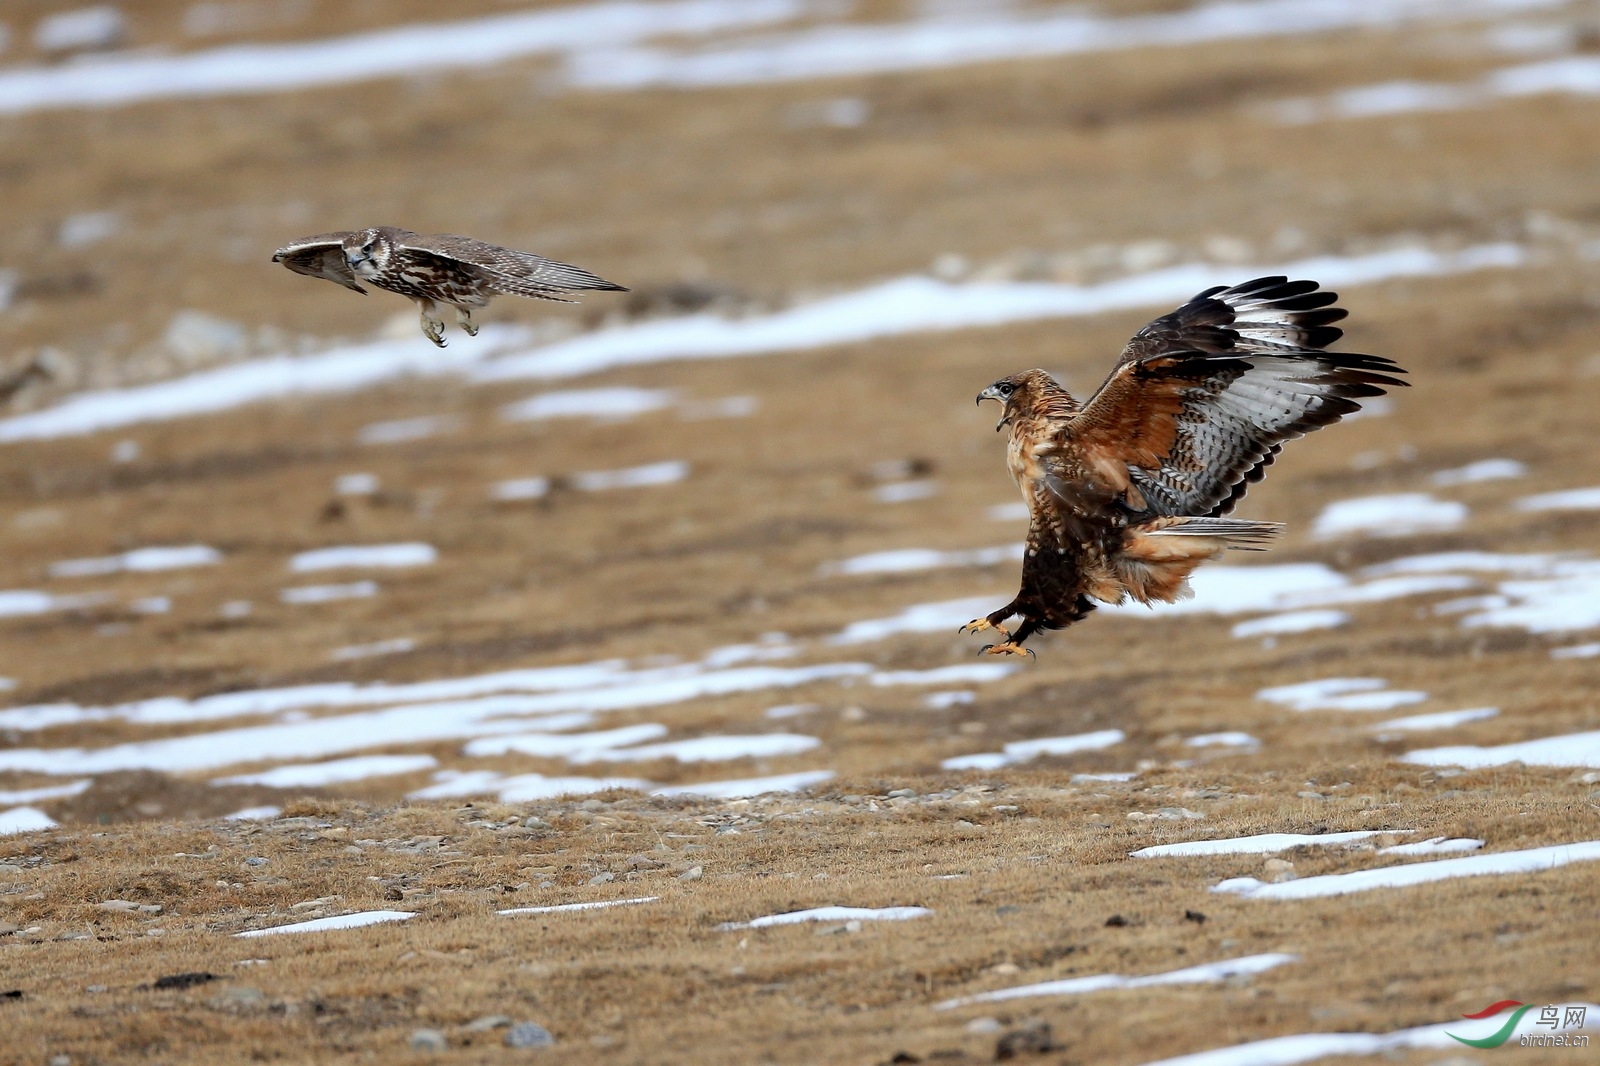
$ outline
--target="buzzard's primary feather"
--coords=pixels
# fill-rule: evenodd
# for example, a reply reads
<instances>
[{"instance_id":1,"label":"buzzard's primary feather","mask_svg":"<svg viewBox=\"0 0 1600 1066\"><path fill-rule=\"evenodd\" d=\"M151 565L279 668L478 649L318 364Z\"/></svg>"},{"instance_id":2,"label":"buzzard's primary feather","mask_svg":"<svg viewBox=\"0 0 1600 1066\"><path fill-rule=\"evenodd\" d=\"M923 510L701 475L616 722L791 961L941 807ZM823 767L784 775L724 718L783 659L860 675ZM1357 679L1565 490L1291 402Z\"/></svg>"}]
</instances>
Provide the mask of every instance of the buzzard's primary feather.
<instances>
[{"instance_id":1,"label":"buzzard's primary feather","mask_svg":"<svg viewBox=\"0 0 1600 1066\"><path fill-rule=\"evenodd\" d=\"M1133 336L1101 388L1081 405L1044 370L1027 371L996 382L978 396L1005 405L1000 427L1009 427L1008 464L1030 508L1031 520L1020 592L1009 605L963 629L998 629L1008 617L1021 616L1023 624L1003 643L984 650L1015 654L1034 630L1061 628L1092 612L1096 602L1169 602L1187 594L1187 577L1201 563L1229 548L1261 549L1282 530L1279 525L1224 517L1274 460L1284 443L1358 410L1361 400L1405 384L1391 359L1324 351L1343 334L1334 324L1347 314L1316 283L1277 276L1206 290L1175 311L1154 320Z\"/></svg>"},{"instance_id":2,"label":"buzzard's primary feather","mask_svg":"<svg viewBox=\"0 0 1600 1066\"><path fill-rule=\"evenodd\" d=\"M583 290L628 290L576 266L454 234L424 235L396 227L375 227L360 231L344 231L301 238L275 251L273 260L296 272L332 281L359 292L365 292L357 280L413 298L421 310L423 333L443 348L443 322L435 314L441 304L455 307L458 323L470 334L478 332L471 321L471 311L486 305L495 295L504 294L566 302L565 293Z\"/></svg>"}]
</instances>

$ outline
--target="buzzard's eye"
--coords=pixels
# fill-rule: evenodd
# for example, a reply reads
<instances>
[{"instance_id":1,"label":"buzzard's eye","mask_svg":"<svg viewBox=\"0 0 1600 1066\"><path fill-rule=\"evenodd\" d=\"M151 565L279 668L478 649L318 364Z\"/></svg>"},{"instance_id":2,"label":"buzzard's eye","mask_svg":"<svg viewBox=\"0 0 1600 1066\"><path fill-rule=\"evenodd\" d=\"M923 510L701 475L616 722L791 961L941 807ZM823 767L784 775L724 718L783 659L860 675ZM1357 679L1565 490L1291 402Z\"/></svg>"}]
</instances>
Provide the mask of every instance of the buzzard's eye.
<instances>
[{"instance_id":1,"label":"buzzard's eye","mask_svg":"<svg viewBox=\"0 0 1600 1066\"><path fill-rule=\"evenodd\" d=\"M1003 396L1009 397L1014 392L1014 386L1008 383L999 385L997 391Z\"/></svg>"}]
</instances>

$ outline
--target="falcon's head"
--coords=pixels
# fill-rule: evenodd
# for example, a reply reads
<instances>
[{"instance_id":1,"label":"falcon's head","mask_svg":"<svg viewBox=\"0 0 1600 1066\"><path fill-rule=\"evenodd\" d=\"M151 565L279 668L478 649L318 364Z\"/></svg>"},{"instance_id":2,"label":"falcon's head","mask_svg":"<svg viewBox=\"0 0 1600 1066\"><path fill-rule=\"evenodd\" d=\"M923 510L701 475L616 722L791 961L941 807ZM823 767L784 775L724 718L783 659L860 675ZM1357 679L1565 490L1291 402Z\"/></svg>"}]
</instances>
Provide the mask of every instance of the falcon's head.
<instances>
[{"instance_id":1,"label":"falcon's head","mask_svg":"<svg viewBox=\"0 0 1600 1066\"><path fill-rule=\"evenodd\" d=\"M979 405L988 398L1001 403L1004 409L1001 418L996 425L996 432L1007 426L1017 413L1028 410L1052 390L1062 391L1060 386L1046 371L1034 369L1000 379L978 394L976 401Z\"/></svg>"},{"instance_id":2,"label":"falcon's head","mask_svg":"<svg viewBox=\"0 0 1600 1066\"><path fill-rule=\"evenodd\" d=\"M388 268L391 257L395 250L393 242L383 226L366 229L353 234L345 239L342 246L348 265L357 276L367 279L372 279L382 275Z\"/></svg>"}]
</instances>

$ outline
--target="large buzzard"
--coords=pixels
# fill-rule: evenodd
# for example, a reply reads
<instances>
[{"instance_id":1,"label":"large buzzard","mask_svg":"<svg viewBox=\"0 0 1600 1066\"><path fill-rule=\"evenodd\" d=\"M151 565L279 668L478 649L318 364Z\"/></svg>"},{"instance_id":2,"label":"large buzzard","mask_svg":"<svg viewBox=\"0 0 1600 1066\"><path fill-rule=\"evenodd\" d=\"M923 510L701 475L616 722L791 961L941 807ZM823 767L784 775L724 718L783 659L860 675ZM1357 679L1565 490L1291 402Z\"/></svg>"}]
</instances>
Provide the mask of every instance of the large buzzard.
<instances>
[{"instance_id":1,"label":"large buzzard","mask_svg":"<svg viewBox=\"0 0 1600 1066\"><path fill-rule=\"evenodd\" d=\"M1262 550L1282 529L1281 524L1224 517L1275 459L1284 443L1358 410L1360 400L1406 384L1392 375L1405 372L1385 357L1324 351L1343 334L1334 324L1347 315L1316 282L1275 276L1203 291L1177 310L1152 321L1133 337L1105 382L1086 403L1079 403L1045 371L1033 369L998 380L978 395L1004 405L997 431L1009 426L1008 466L1029 507L1031 519L1019 593L1008 605L961 628L963 632L995 629L1004 641L982 649L990 654L1032 654L1022 643L1038 629L1060 629L1081 619L1101 603L1173 601L1188 594L1187 578L1198 565L1229 548ZM1000 624L1015 615L1023 620L1013 634Z\"/></svg>"}]
</instances>

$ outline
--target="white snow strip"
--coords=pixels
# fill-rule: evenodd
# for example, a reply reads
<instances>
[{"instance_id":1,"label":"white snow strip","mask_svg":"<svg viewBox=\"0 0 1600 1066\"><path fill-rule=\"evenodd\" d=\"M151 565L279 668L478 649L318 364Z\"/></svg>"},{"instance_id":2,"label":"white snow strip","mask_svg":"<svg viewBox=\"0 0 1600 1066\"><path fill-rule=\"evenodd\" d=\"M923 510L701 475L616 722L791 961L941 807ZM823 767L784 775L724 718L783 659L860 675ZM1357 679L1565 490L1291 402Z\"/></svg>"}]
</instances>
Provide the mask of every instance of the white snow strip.
<instances>
[{"instance_id":1,"label":"white snow strip","mask_svg":"<svg viewBox=\"0 0 1600 1066\"><path fill-rule=\"evenodd\" d=\"M355 928L377 924L406 920L415 917L415 913L386 910L377 910L316 919L282 926L236 933L236 937L247 938L281 934L306 933Z\"/></svg>"},{"instance_id":2,"label":"white snow strip","mask_svg":"<svg viewBox=\"0 0 1600 1066\"><path fill-rule=\"evenodd\" d=\"M619 789L646 791L653 787L650 782L629 778L604 778L565 776L547 776L535 773L506 776L489 770L467 771L446 770L436 774L434 784L407 794L413 799L435 799L477 795L497 795L501 802L515 803L554 798L566 795L580 795Z\"/></svg>"},{"instance_id":3,"label":"white snow strip","mask_svg":"<svg viewBox=\"0 0 1600 1066\"><path fill-rule=\"evenodd\" d=\"M1325 606L1370 603L1440 592L1456 592L1477 587L1480 582L1467 575L1440 574L1417 574L1375 579L1341 588L1311 591L1283 596L1285 605L1300 606Z\"/></svg>"},{"instance_id":4,"label":"white snow strip","mask_svg":"<svg viewBox=\"0 0 1600 1066\"><path fill-rule=\"evenodd\" d=\"M615 900L595 901L566 904L515 908L496 911L498 915L509 916L537 914L561 913L642 904L656 901L661 897L652 896Z\"/></svg>"},{"instance_id":5,"label":"white snow strip","mask_svg":"<svg viewBox=\"0 0 1600 1066\"><path fill-rule=\"evenodd\" d=\"M1406 1048L1457 1050L1461 1045L1453 1038L1481 1039L1495 1034L1504 1023L1503 1015L1483 1020L1460 1020L1382 1033L1310 1033L1276 1037L1150 1062L1144 1066L1289 1066L1343 1056L1390 1057ZM1521 1035L1548 1034L1549 1030L1536 1028L1538 1013L1530 1011L1523 1017L1512 1035L1513 1041ZM1572 1004L1586 1009L1585 1028L1591 1032L1600 1027L1600 1007L1590 1004ZM1564 1014L1567 1004L1557 1004Z\"/></svg>"},{"instance_id":6,"label":"white snow strip","mask_svg":"<svg viewBox=\"0 0 1600 1066\"><path fill-rule=\"evenodd\" d=\"M1428 840L1378 849L1378 854L1409 856L1443 854L1475 851L1481 849L1486 842L1480 839L1462 838L1448 839L1444 837L1428 838Z\"/></svg>"},{"instance_id":7,"label":"white snow strip","mask_svg":"<svg viewBox=\"0 0 1600 1066\"><path fill-rule=\"evenodd\" d=\"M279 788L316 787L416 772L436 767L437 759L427 755L367 755L319 763L277 766L265 771L216 779L213 783L219 785L258 785Z\"/></svg>"},{"instance_id":8,"label":"white snow strip","mask_svg":"<svg viewBox=\"0 0 1600 1066\"><path fill-rule=\"evenodd\" d=\"M50 564L49 571L51 577L77 577L106 575L121 572L149 572L203 566L215 565L221 562L223 556L215 549L201 544L178 547L157 547L138 549L114 556L68 560Z\"/></svg>"},{"instance_id":9,"label":"white snow strip","mask_svg":"<svg viewBox=\"0 0 1600 1066\"><path fill-rule=\"evenodd\" d=\"M640 723L607 730L577 733L538 732L489 737L472 741L463 747L463 754L473 757L489 757L513 753L549 758L572 758L582 753L642 742L666 735L668 727L654 723Z\"/></svg>"},{"instance_id":10,"label":"white snow strip","mask_svg":"<svg viewBox=\"0 0 1600 1066\"><path fill-rule=\"evenodd\" d=\"M976 694L970 691L960 690L951 690L926 694L922 700L923 705L931 709L938 710L947 709L951 707L975 703Z\"/></svg>"},{"instance_id":11,"label":"white snow strip","mask_svg":"<svg viewBox=\"0 0 1600 1066\"><path fill-rule=\"evenodd\" d=\"M554 379L594 373L612 368L675 360L759 355L862 342L886 336L921 332L994 327L1021 321L1082 316L1178 303L1207 286L1268 274L1317 277L1326 284L1349 286L1405 276L1433 276L1520 265L1526 257L1520 246L1510 244L1484 244L1453 253L1413 246L1351 257L1325 256L1274 266L1181 265L1098 284L1080 285L1035 282L948 282L921 276L904 277L766 315L732 318L702 314L650 321L590 333L468 369L473 380Z\"/></svg>"},{"instance_id":12,"label":"white snow strip","mask_svg":"<svg viewBox=\"0 0 1600 1066\"><path fill-rule=\"evenodd\" d=\"M72 797L85 791L93 784L92 779L84 779L67 784L17 790L0 790L0 804L29 804L54 799Z\"/></svg>"},{"instance_id":13,"label":"white snow strip","mask_svg":"<svg viewBox=\"0 0 1600 1066\"><path fill-rule=\"evenodd\" d=\"M1026 502L1016 502L992 506L986 512L988 518L993 521L1003 521L1008 522L1027 521L1032 515Z\"/></svg>"},{"instance_id":14,"label":"white snow strip","mask_svg":"<svg viewBox=\"0 0 1600 1066\"><path fill-rule=\"evenodd\" d=\"M573 665L523 669L457 678L399 684L381 682L364 685L342 682L230 692L191 700L166 696L105 708L83 708L68 704L47 704L0 710L0 729L38 729L61 724L113 720L157 724L276 714L313 708L348 708L390 705L396 715L437 707L440 716L460 715L474 721L494 716L602 711L669 704L712 695L792 687L813 682L865 677L875 672L869 664L845 662L799 667L745 666L735 669L712 669L693 664L627 671L621 661L611 660ZM413 737L384 737L395 744L453 737L515 732L535 726L526 722L520 727ZM307 751L306 756L333 754L329 751Z\"/></svg>"},{"instance_id":15,"label":"white snow strip","mask_svg":"<svg viewBox=\"0 0 1600 1066\"><path fill-rule=\"evenodd\" d=\"M278 817L282 812L282 808L274 805L264 805L244 808L227 815L222 816L222 820L270 820Z\"/></svg>"},{"instance_id":16,"label":"white snow strip","mask_svg":"<svg viewBox=\"0 0 1600 1066\"><path fill-rule=\"evenodd\" d=\"M944 568L986 566L1023 559L1026 545L1018 544L961 551L942 551L931 549L906 549L877 552L856 556L822 566L819 571L825 575L854 575L913 572Z\"/></svg>"},{"instance_id":17,"label":"white snow strip","mask_svg":"<svg viewBox=\"0 0 1600 1066\"><path fill-rule=\"evenodd\" d=\"M540 499L549 493L551 485L549 478L539 476L528 477L504 480L493 484L490 489L491 498L502 501L514 501Z\"/></svg>"},{"instance_id":18,"label":"white snow strip","mask_svg":"<svg viewBox=\"0 0 1600 1066\"><path fill-rule=\"evenodd\" d=\"M660 35L700 35L783 21L803 13L801 0L669 0L657 3L612 0L469 20L408 25L335 38L283 44L238 45L178 55L126 54L52 67L14 67L0 71L0 112L14 113L70 107L112 107L145 101L293 91L393 78L411 78L437 70L474 69L528 57L624 46Z\"/></svg>"},{"instance_id":19,"label":"white snow strip","mask_svg":"<svg viewBox=\"0 0 1600 1066\"><path fill-rule=\"evenodd\" d=\"M1466 627L1485 626L1519 628L1532 633L1555 633L1600 627L1600 561L1556 563L1548 572L1548 576L1537 579L1504 581L1496 590L1510 602L1506 605L1490 607L1464 617L1461 624Z\"/></svg>"},{"instance_id":20,"label":"white snow strip","mask_svg":"<svg viewBox=\"0 0 1600 1066\"><path fill-rule=\"evenodd\" d=\"M1208 747L1212 746L1253 748L1260 746L1260 741L1248 733L1233 731L1197 735L1184 740L1185 746L1196 747Z\"/></svg>"},{"instance_id":21,"label":"white snow strip","mask_svg":"<svg viewBox=\"0 0 1600 1066\"><path fill-rule=\"evenodd\" d=\"M452 415L431 415L403 419L383 421L366 425L357 433L357 442L364 445L382 445L403 443L430 438L459 428L462 423L459 417ZM382 375L379 380L396 375Z\"/></svg>"},{"instance_id":22,"label":"white snow strip","mask_svg":"<svg viewBox=\"0 0 1600 1066\"><path fill-rule=\"evenodd\" d=\"M893 482L877 486L873 491L873 496L878 502L892 504L909 502L930 498L938 494L940 486L936 480L930 479L913 480Z\"/></svg>"},{"instance_id":23,"label":"white snow strip","mask_svg":"<svg viewBox=\"0 0 1600 1066\"><path fill-rule=\"evenodd\" d=\"M1035 12L1009 10L1009 5L964 5L953 12L899 22L826 25L695 47L613 47L573 53L566 79L582 88L629 90L651 87L706 88L879 74L1152 47L1196 47L1214 41L1308 35L1356 28L1395 29L1421 19L1455 21L1556 6L1558 0L1325 0L1218 0L1175 11L1116 18L1072 5Z\"/></svg>"},{"instance_id":24,"label":"white snow strip","mask_svg":"<svg viewBox=\"0 0 1600 1066\"><path fill-rule=\"evenodd\" d=\"M352 583L292 587L280 590L280 600L287 604L318 604L349 599L371 598L377 595L378 587L372 580Z\"/></svg>"},{"instance_id":25,"label":"white snow strip","mask_svg":"<svg viewBox=\"0 0 1600 1066\"><path fill-rule=\"evenodd\" d=\"M335 479L334 490L337 495L346 496L367 496L376 494L381 486L377 476L371 473L359 472L341 475Z\"/></svg>"},{"instance_id":26,"label":"white snow strip","mask_svg":"<svg viewBox=\"0 0 1600 1066\"><path fill-rule=\"evenodd\" d=\"M1403 757L1403 761L1428 765L1444 765L1474 768L1506 765L1515 762L1531 765L1574 767L1600 767L1600 731L1556 736L1490 747L1464 746L1443 747L1409 752Z\"/></svg>"},{"instance_id":27,"label":"white snow strip","mask_svg":"<svg viewBox=\"0 0 1600 1066\"><path fill-rule=\"evenodd\" d=\"M96 606L107 602L109 597L103 594L95 594L60 596L35 590L0 590L0 617L28 616L62 610L70 610Z\"/></svg>"},{"instance_id":28,"label":"white snow strip","mask_svg":"<svg viewBox=\"0 0 1600 1066\"><path fill-rule=\"evenodd\" d=\"M1461 525L1469 515L1467 505L1454 501L1443 501L1422 493L1401 493L1343 500L1327 505L1313 523L1312 534L1322 540L1358 533L1380 536L1398 536L1453 529Z\"/></svg>"},{"instance_id":29,"label":"white snow strip","mask_svg":"<svg viewBox=\"0 0 1600 1066\"><path fill-rule=\"evenodd\" d=\"M1600 487L1594 487L1545 493L1521 498L1514 505L1517 510L1527 512L1537 512L1555 510L1587 510L1600 509Z\"/></svg>"},{"instance_id":30,"label":"white snow strip","mask_svg":"<svg viewBox=\"0 0 1600 1066\"><path fill-rule=\"evenodd\" d=\"M1206 856L1240 854L1271 854L1302 846L1341 846L1367 839L1382 832L1409 833L1414 830L1385 830L1381 831L1362 831L1316 834L1271 833L1235 838L1193 841L1149 846L1130 853L1132 857L1145 858Z\"/></svg>"},{"instance_id":31,"label":"white snow strip","mask_svg":"<svg viewBox=\"0 0 1600 1066\"><path fill-rule=\"evenodd\" d=\"M574 487L584 491L597 491L665 485L681 481L689 475L689 464L682 461L665 461L623 469L572 473L570 480Z\"/></svg>"},{"instance_id":32,"label":"white snow strip","mask_svg":"<svg viewBox=\"0 0 1600 1066\"><path fill-rule=\"evenodd\" d=\"M1210 566L1196 571L1190 579L1194 597L1175 603L1147 607L1131 601L1119 606L1102 605L1100 609L1139 616L1152 615L1156 617L1198 613L1232 614L1267 611L1303 604L1294 602L1316 595L1330 595L1349 586L1348 579L1323 564L1305 563L1255 566Z\"/></svg>"},{"instance_id":33,"label":"white snow strip","mask_svg":"<svg viewBox=\"0 0 1600 1066\"><path fill-rule=\"evenodd\" d=\"M244 362L151 385L76 394L52 408L0 420L0 442L77 435L146 422L209 414L268 399L349 391L402 377L464 373L479 381L565 378L625 366L676 360L774 354L919 332L994 327L1020 321L1079 316L1173 304L1208 286L1266 274L1317 277L1327 285L1350 286L1409 276L1435 276L1521 265L1526 257L1520 247L1502 242L1448 253L1412 246L1355 257L1326 256L1272 266L1182 265L1093 285L1016 282L952 283L925 277L900 278L772 314L736 318L702 314L615 327L485 362L505 349L525 343L526 331L488 327L474 340L440 350L424 339L374 342L306 356L278 356ZM457 423L447 415L367 426L358 439L365 443L395 443L430 436Z\"/></svg>"},{"instance_id":34,"label":"white snow strip","mask_svg":"<svg viewBox=\"0 0 1600 1066\"><path fill-rule=\"evenodd\" d=\"M425 543L412 542L388 544L332 547L306 551L294 555L290 561L291 572L303 572L344 568L401 568L428 565L437 561L438 553L433 546Z\"/></svg>"},{"instance_id":35,"label":"white snow strip","mask_svg":"<svg viewBox=\"0 0 1600 1066\"><path fill-rule=\"evenodd\" d=\"M1577 862L1600 860L1600 840L1579 843L1426 862L1340 874L1325 875L1269 884L1250 878L1235 878L1218 883L1211 891L1235 894L1253 899L1301 899L1343 895L1380 888L1404 887L1454 878L1544 871Z\"/></svg>"},{"instance_id":36,"label":"white snow strip","mask_svg":"<svg viewBox=\"0 0 1600 1066\"><path fill-rule=\"evenodd\" d=\"M693 783L688 785L666 786L653 789L651 794L665 796L700 796L723 799L742 798L772 793L801 791L830 780L836 775L831 770L817 770L761 777Z\"/></svg>"},{"instance_id":37,"label":"white snow strip","mask_svg":"<svg viewBox=\"0 0 1600 1066\"><path fill-rule=\"evenodd\" d=\"M953 632L961 625L993 610L1004 601L997 597L984 597L953 600L911 606L894 616L851 623L830 641L836 644L853 644L880 640L903 633Z\"/></svg>"},{"instance_id":38,"label":"white snow strip","mask_svg":"<svg viewBox=\"0 0 1600 1066\"><path fill-rule=\"evenodd\" d=\"M1255 975L1299 959L1295 955L1274 953L1244 957L1143 976L1132 977L1115 974L1100 974L1018 986L947 1000L935 1005L935 1009L943 1011L976 1004L1042 996L1080 995L1111 989L1135 989L1168 985L1218 983L1231 978Z\"/></svg>"},{"instance_id":39,"label":"white snow strip","mask_svg":"<svg viewBox=\"0 0 1600 1066\"><path fill-rule=\"evenodd\" d=\"M582 764L597 762L636 762L668 758L685 763L735 760L742 758L775 758L804 753L820 746L822 742L816 737L779 733L772 734L711 736L625 748L588 749L570 756L571 761Z\"/></svg>"},{"instance_id":40,"label":"white snow strip","mask_svg":"<svg viewBox=\"0 0 1600 1066\"><path fill-rule=\"evenodd\" d=\"M148 385L78 393L49 408L0 420L0 442L80 435L137 424L214 413L257 402L299 396L350 391L402 377L457 372L499 350L524 342L526 334L512 327L486 326L476 340L439 349L425 339L387 340L302 356L283 355L243 362Z\"/></svg>"},{"instance_id":41,"label":"white snow strip","mask_svg":"<svg viewBox=\"0 0 1600 1066\"><path fill-rule=\"evenodd\" d=\"M1320 97L1286 99L1270 106L1267 113L1285 124L1303 124L1340 119L1354 119L1421 112L1459 110L1484 107L1496 101L1542 95L1561 94L1592 98L1600 94L1600 62L1592 56L1576 55L1503 67L1473 81L1445 82L1390 81L1342 90Z\"/></svg>"},{"instance_id":42,"label":"white snow strip","mask_svg":"<svg viewBox=\"0 0 1600 1066\"><path fill-rule=\"evenodd\" d=\"M32 806L22 806L0 812L0 836L31 832L54 828L59 824L44 812Z\"/></svg>"},{"instance_id":43,"label":"white snow strip","mask_svg":"<svg viewBox=\"0 0 1600 1066\"><path fill-rule=\"evenodd\" d=\"M1548 574L1552 567L1571 557L1553 554L1525 554L1461 551L1437 553L1399 558L1388 562L1367 567L1362 572L1365 577L1378 577L1400 574L1416 573L1425 574L1459 571L1472 572Z\"/></svg>"},{"instance_id":44,"label":"white snow strip","mask_svg":"<svg viewBox=\"0 0 1600 1066\"><path fill-rule=\"evenodd\" d=\"M765 916L742 922L729 922L718 924L717 929L723 931L760 928L817 921L841 922L874 920L891 921L909 920L931 915L934 911L920 906L905 906L881 908L876 909L838 906L828 906L817 908Z\"/></svg>"},{"instance_id":45,"label":"white snow strip","mask_svg":"<svg viewBox=\"0 0 1600 1066\"><path fill-rule=\"evenodd\" d=\"M1375 731L1424 731L1449 728L1475 721L1485 720L1497 716L1499 712L1498 708L1486 707L1411 716L1374 724L1371 728Z\"/></svg>"},{"instance_id":46,"label":"white snow strip","mask_svg":"<svg viewBox=\"0 0 1600 1066\"><path fill-rule=\"evenodd\" d=\"M395 638L393 639L358 645L351 645L335 649L329 656L335 661L346 661L405 653L415 649L416 641L410 638Z\"/></svg>"},{"instance_id":47,"label":"white snow strip","mask_svg":"<svg viewBox=\"0 0 1600 1066\"><path fill-rule=\"evenodd\" d=\"M1297 711L1331 710L1352 711L1378 711L1425 701L1427 693L1410 690L1387 690L1384 680L1369 678L1329 678L1264 689L1257 693L1258 699L1283 705Z\"/></svg>"},{"instance_id":48,"label":"white snow strip","mask_svg":"<svg viewBox=\"0 0 1600 1066\"><path fill-rule=\"evenodd\" d=\"M976 754L945 759L941 763L941 767L948 770L978 769L987 770L1020 764L1042 756L1060 756L1088 750L1097 750L1112 746L1124 740L1126 735L1121 730L1111 729L1081 734L1007 743L1001 752Z\"/></svg>"},{"instance_id":49,"label":"white snow strip","mask_svg":"<svg viewBox=\"0 0 1600 1066\"><path fill-rule=\"evenodd\" d=\"M586 418L608 421L621 421L671 406L676 396L672 390L609 387L602 388L548 392L502 407L500 416L509 421L533 421L566 418Z\"/></svg>"},{"instance_id":50,"label":"white snow strip","mask_svg":"<svg viewBox=\"0 0 1600 1066\"><path fill-rule=\"evenodd\" d=\"M1350 616L1344 611L1325 609L1321 610L1306 610L1273 615L1235 624L1230 631L1235 638L1248 638L1260 636L1299 633L1342 626L1348 622Z\"/></svg>"},{"instance_id":51,"label":"white snow strip","mask_svg":"<svg viewBox=\"0 0 1600 1066\"><path fill-rule=\"evenodd\" d=\"M872 674L869 679L871 684L878 687L906 685L914 686L965 683L979 684L999 680L1016 672L1019 668L1015 665L1002 663L974 663L953 665L927 670L883 671Z\"/></svg>"},{"instance_id":52,"label":"white snow strip","mask_svg":"<svg viewBox=\"0 0 1600 1066\"><path fill-rule=\"evenodd\" d=\"M1493 480L1522 478L1528 473L1525 464L1511 459L1498 458L1477 461L1458 468L1436 471L1430 479L1436 486L1447 487Z\"/></svg>"},{"instance_id":53,"label":"white snow strip","mask_svg":"<svg viewBox=\"0 0 1600 1066\"><path fill-rule=\"evenodd\" d=\"M1573 659L1592 658L1600 656L1600 643L1587 643L1553 649L1550 654L1552 659Z\"/></svg>"}]
</instances>

